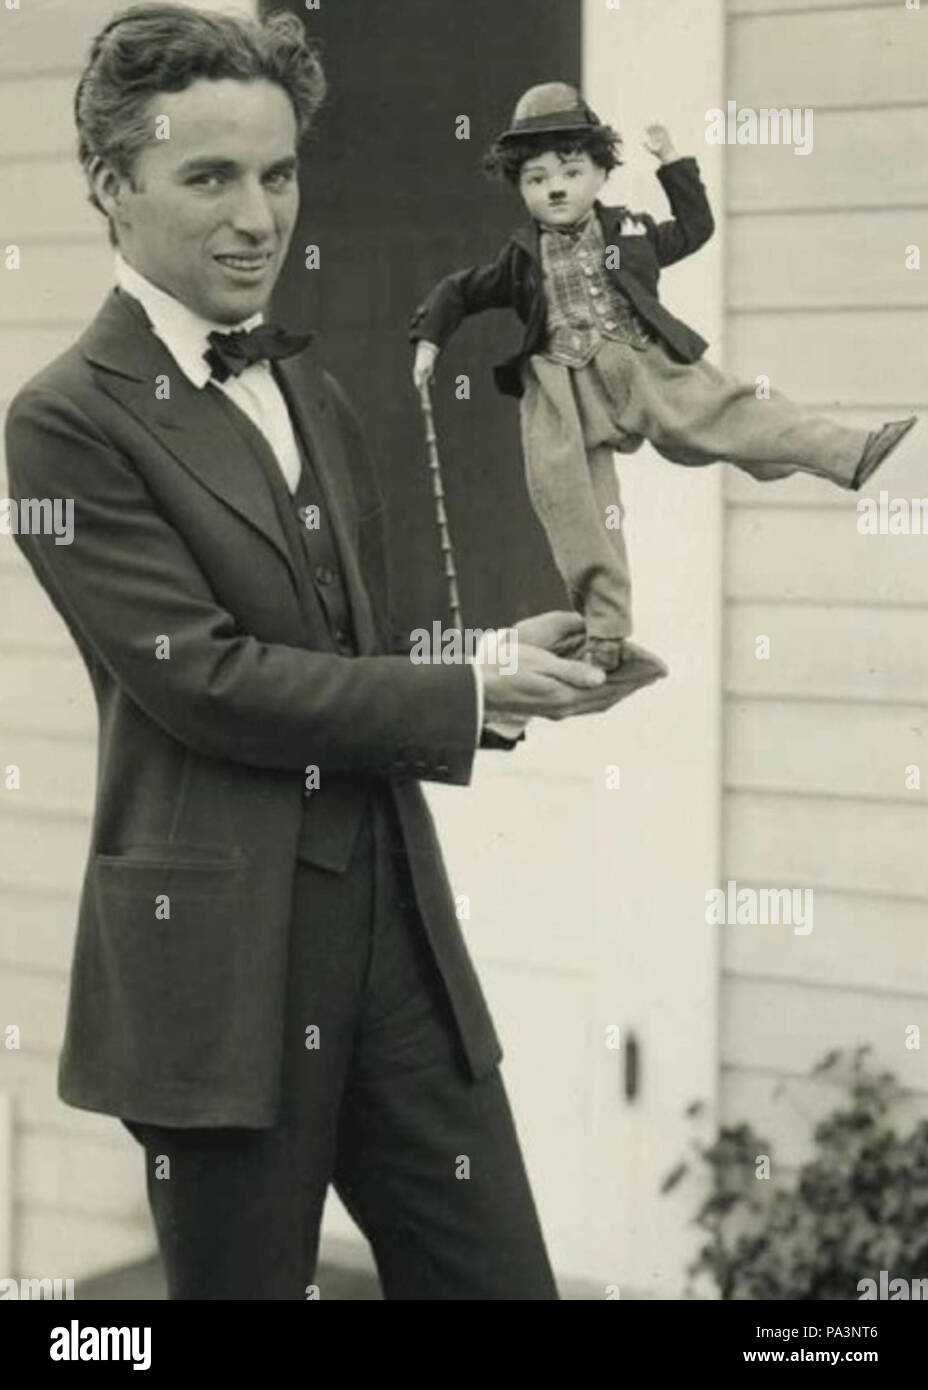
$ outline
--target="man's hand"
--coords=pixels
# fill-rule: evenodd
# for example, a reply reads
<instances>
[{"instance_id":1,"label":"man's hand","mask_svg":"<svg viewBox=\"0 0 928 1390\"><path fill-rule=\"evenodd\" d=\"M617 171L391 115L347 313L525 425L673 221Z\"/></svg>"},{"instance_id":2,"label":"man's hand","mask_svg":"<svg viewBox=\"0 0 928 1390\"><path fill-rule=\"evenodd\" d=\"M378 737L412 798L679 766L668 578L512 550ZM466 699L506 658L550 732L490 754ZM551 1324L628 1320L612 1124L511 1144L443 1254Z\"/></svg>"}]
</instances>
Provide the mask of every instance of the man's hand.
<instances>
[{"instance_id":1,"label":"man's hand","mask_svg":"<svg viewBox=\"0 0 928 1390\"><path fill-rule=\"evenodd\" d=\"M433 380L435 364L440 352L438 346L422 338L417 344L413 370L413 378L416 389L420 392Z\"/></svg>"},{"instance_id":2,"label":"man's hand","mask_svg":"<svg viewBox=\"0 0 928 1390\"><path fill-rule=\"evenodd\" d=\"M582 616L576 612L555 610L521 620L513 624L520 643L525 643L549 651L561 657L579 659L586 637L586 625Z\"/></svg>"},{"instance_id":3,"label":"man's hand","mask_svg":"<svg viewBox=\"0 0 928 1390\"><path fill-rule=\"evenodd\" d=\"M643 146L663 164L669 163L679 158L668 130L662 123L652 123L646 127Z\"/></svg>"},{"instance_id":4,"label":"man's hand","mask_svg":"<svg viewBox=\"0 0 928 1390\"><path fill-rule=\"evenodd\" d=\"M607 679L604 672L590 663L566 659L520 640L517 649L517 663L485 662L483 668L485 722L538 716L554 720L604 711L642 686L657 678L653 671L643 672L632 667L626 672L619 670Z\"/></svg>"},{"instance_id":5,"label":"man's hand","mask_svg":"<svg viewBox=\"0 0 928 1390\"><path fill-rule=\"evenodd\" d=\"M565 658L580 658L585 641L586 629L584 619L574 611L550 611L521 620L514 625L516 635L515 650L523 642ZM484 719L484 727L512 738L522 732L528 723L528 716L506 717L498 714Z\"/></svg>"}]
</instances>

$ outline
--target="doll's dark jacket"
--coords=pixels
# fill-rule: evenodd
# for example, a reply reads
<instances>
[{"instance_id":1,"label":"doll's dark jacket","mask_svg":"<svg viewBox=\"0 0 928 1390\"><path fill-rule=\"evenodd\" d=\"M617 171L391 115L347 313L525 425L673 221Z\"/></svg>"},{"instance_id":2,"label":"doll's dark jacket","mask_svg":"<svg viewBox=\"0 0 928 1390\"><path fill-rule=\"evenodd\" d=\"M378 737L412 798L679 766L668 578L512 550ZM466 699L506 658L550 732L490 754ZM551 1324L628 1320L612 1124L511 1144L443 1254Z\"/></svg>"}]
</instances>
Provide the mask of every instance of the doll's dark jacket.
<instances>
[{"instance_id":1,"label":"doll's dark jacket","mask_svg":"<svg viewBox=\"0 0 928 1390\"><path fill-rule=\"evenodd\" d=\"M660 223L648 214L596 202L595 207L607 247L618 247L617 268L607 268L612 280L676 361L697 362L709 345L697 332L675 317L661 304L657 293L660 270L699 249L713 235L714 220L695 157L684 157L658 167L656 173L668 197L673 217ZM525 326L519 351L493 369L499 391L517 397L523 394L523 366L530 356L545 349L547 311L537 222L533 221L510 236L494 262L457 271L441 280L412 315L409 337L414 341L425 339L443 348L465 317L493 308L513 308ZM621 229L637 223L639 232L623 235Z\"/></svg>"}]
</instances>

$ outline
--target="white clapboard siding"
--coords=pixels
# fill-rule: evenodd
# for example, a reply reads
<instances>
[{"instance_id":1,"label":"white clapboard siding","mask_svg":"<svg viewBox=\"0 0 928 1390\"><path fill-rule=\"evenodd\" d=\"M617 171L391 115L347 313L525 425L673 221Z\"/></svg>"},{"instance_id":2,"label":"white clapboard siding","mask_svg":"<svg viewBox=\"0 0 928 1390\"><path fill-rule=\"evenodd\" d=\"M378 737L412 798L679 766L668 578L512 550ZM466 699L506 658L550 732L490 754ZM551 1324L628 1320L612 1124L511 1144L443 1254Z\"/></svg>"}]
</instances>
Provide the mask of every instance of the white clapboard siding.
<instances>
[{"instance_id":1,"label":"white clapboard siding","mask_svg":"<svg viewBox=\"0 0 928 1390\"><path fill-rule=\"evenodd\" d=\"M925 1049L906 1048L906 1030L914 1024L924 1030L928 1011L925 1000L914 996L882 994L875 991L799 987L793 982L735 978L727 980L722 1012L720 1047L724 1065L763 1069L789 1076L807 1075L812 1066L833 1048L850 1049L869 1043L874 1067L891 1070L903 1086L922 1095L928 1094L928 1066Z\"/></svg>"},{"instance_id":2,"label":"white clapboard siding","mask_svg":"<svg viewBox=\"0 0 928 1390\"><path fill-rule=\"evenodd\" d=\"M859 495L842 489L827 481L810 475L795 474L788 478L760 482L737 468L725 468L725 500L730 509L742 506L753 508L828 508L857 515L857 503L860 498L879 498L879 491L886 488L893 497L913 498L928 495L928 475L926 471L925 452L928 447L928 381L922 402L852 409L821 407L821 413L846 426L870 431L886 420L904 418L916 408L920 420Z\"/></svg>"},{"instance_id":3,"label":"white clapboard siding","mask_svg":"<svg viewBox=\"0 0 928 1390\"><path fill-rule=\"evenodd\" d=\"M76 922L76 904L73 894L38 892L30 894L20 889L17 895L15 912L0 913L0 971L15 965L34 971L51 971L66 972L70 965Z\"/></svg>"},{"instance_id":4,"label":"white clapboard siding","mask_svg":"<svg viewBox=\"0 0 928 1390\"><path fill-rule=\"evenodd\" d=\"M90 736L96 731L96 715L91 685L77 653L47 653L37 649L32 651L10 651L3 654L2 683L3 699L0 708L0 729L5 737L14 732L32 732L41 735Z\"/></svg>"},{"instance_id":5,"label":"white clapboard siding","mask_svg":"<svg viewBox=\"0 0 928 1390\"><path fill-rule=\"evenodd\" d=\"M60 1212L74 1211L142 1223L146 1221L144 1165L141 1147L117 1120L112 1118L106 1139L76 1136L64 1147L56 1134L24 1132L20 1147L22 1175L21 1201L38 1209L53 1209Z\"/></svg>"},{"instance_id":6,"label":"white clapboard siding","mask_svg":"<svg viewBox=\"0 0 928 1390\"><path fill-rule=\"evenodd\" d=\"M862 534L858 527L867 519L852 502L843 510L814 511L810 509L736 508L727 521L728 596L734 600L753 601L768 599L873 605L926 604L924 618L928 630L928 477L922 495L924 510L909 505L909 525L919 527L919 534ZM828 565L822 566L822 554L828 555Z\"/></svg>"},{"instance_id":7,"label":"white clapboard siding","mask_svg":"<svg viewBox=\"0 0 928 1390\"><path fill-rule=\"evenodd\" d=\"M21 1130L54 1132L64 1137L81 1134L105 1140L112 1135L113 1118L99 1113L64 1105L57 1095L58 1053L25 1050L10 1052L5 1049L0 1054L0 1087L13 1097L17 1122Z\"/></svg>"},{"instance_id":8,"label":"white clapboard siding","mask_svg":"<svg viewBox=\"0 0 928 1390\"><path fill-rule=\"evenodd\" d=\"M730 791L725 799L725 878L779 887L797 887L928 898L928 857L923 850L928 834L928 804L887 801L874 808L867 800ZM928 953L920 962L913 962L913 987L917 984L925 991L928 1008Z\"/></svg>"},{"instance_id":9,"label":"white clapboard siding","mask_svg":"<svg viewBox=\"0 0 928 1390\"><path fill-rule=\"evenodd\" d=\"M738 77L730 82L730 97L743 106L814 108L815 119L822 108L925 101L925 73L928 69L928 28L918 13L907 11L902 0L893 8L847 8L833 12L818 13L812 4L806 12L798 12L785 24L782 15L759 16L732 24L729 52L730 72ZM828 55L840 55L840 61L827 61Z\"/></svg>"},{"instance_id":10,"label":"white clapboard siding","mask_svg":"<svg viewBox=\"0 0 928 1390\"><path fill-rule=\"evenodd\" d=\"M23 1204L16 1211L18 1277L39 1277L86 1278L151 1258L156 1244L150 1221L107 1218L96 1212L81 1215Z\"/></svg>"},{"instance_id":11,"label":"white clapboard siding","mask_svg":"<svg viewBox=\"0 0 928 1390\"><path fill-rule=\"evenodd\" d=\"M60 972L33 973L23 969L13 969L5 966L0 974L0 1018L5 1026L16 1024L20 1030L20 1040L22 1049L31 1053L52 1053L60 1044L66 997L66 975Z\"/></svg>"},{"instance_id":12,"label":"white clapboard siding","mask_svg":"<svg viewBox=\"0 0 928 1390\"><path fill-rule=\"evenodd\" d=\"M726 621L725 679L728 694L772 698L803 698L894 703L925 703L928 687L928 643L925 639L927 615L920 609L882 608L850 608L770 603L729 603ZM755 654L757 636L770 637L770 659L758 660Z\"/></svg>"},{"instance_id":13,"label":"white clapboard siding","mask_svg":"<svg viewBox=\"0 0 928 1390\"><path fill-rule=\"evenodd\" d=\"M919 766L928 733L928 537L860 535L856 495L803 475L764 485L731 468L726 473L725 576L723 881L734 879L740 888L812 888L812 932L798 936L791 925L721 925L721 1119L729 1125L750 1120L769 1144L781 1178L814 1154L813 1126L846 1100L846 1090L808 1076L813 1064L833 1048L870 1044L876 1066L889 1068L914 1094L893 1112L903 1130L928 1113L928 1072L923 1051L906 1050L906 1026L928 1022L928 863L921 849L928 827L927 792L906 789L906 767ZM744 106L803 106L814 110L814 150L805 157L784 146L728 147L725 367L748 380L768 374L774 387L851 427L867 430L927 406L924 341L928 284L905 265L906 246L928 246L928 110L924 80L928 39L922 16L897 3L843 3L839 0L729 0L727 96ZM921 426L872 481L864 496L928 497ZM756 638L770 637L770 659L757 660Z\"/></svg>"},{"instance_id":14,"label":"white clapboard siding","mask_svg":"<svg viewBox=\"0 0 928 1390\"><path fill-rule=\"evenodd\" d=\"M54 816L17 814L10 807L10 794L6 794L0 802L0 833L4 849L4 858L0 868L0 887L5 893L18 887L28 892L63 893L74 892L80 887L88 843L88 824L85 816L60 814ZM54 844L54 853L49 853L49 845Z\"/></svg>"},{"instance_id":15,"label":"white clapboard siding","mask_svg":"<svg viewBox=\"0 0 928 1390\"><path fill-rule=\"evenodd\" d=\"M812 900L812 931L798 937L788 925L726 926L720 929L723 967L727 977L742 976L761 977L850 990L908 994L916 981L913 966L928 955L928 923L922 901L815 890ZM774 885L736 880L738 886L756 890Z\"/></svg>"},{"instance_id":16,"label":"white clapboard siding","mask_svg":"<svg viewBox=\"0 0 928 1390\"><path fill-rule=\"evenodd\" d=\"M928 1112L928 1073L920 1052L905 1050L905 1028L928 1013L927 875L920 866L928 816L919 792L905 790L904 767L918 762L928 716L927 551L911 536L895 546L858 532L856 498L819 480L799 477L765 486L729 469L726 478L725 778L724 871L746 887L813 886L814 930L806 937L777 926L720 928L723 997L721 1115L732 1124L748 1118L770 1133L780 1174L809 1156L814 1123L842 1099L838 1088L803 1079L814 1062L834 1046L870 1043L878 1059L918 1093L897 1112L910 1124ZM749 379L767 373L776 387L866 431L925 406L925 284L904 262L906 246L928 244L928 127L924 102L928 29L901 5L732 0L727 94L743 104L814 106L814 155L801 157L788 148L735 147L727 157L727 315L724 366ZM917 430L871 485L911 499L925 495L923 442ZM796 1076L801 1104L772 1095L782 1076ZM770 661L756 660L754 639L764 633L773 641Z\"/></svg>"},{"instance_id":17,"label":"white clapboard siding","mask_svg":"<svg viewBox=\"0 0 928 1390\"><path fill-rule=\"evenodd\" d=\"M786 13L792 11L843 9L859 5L868 9L887 8L894 8L899 5L900 0L729 0L728 11L732 18L765 17L772 13Z\"/></svg>"},{"instance_id":18,"label":"white clapboard siding","mask_svg":"<svg viewBox=\"0 0 928 1390\"><path fill-rule=\"evenodd\" d=\"M23 250L36 245L57 242L59 255L66 261L70 248L81 242L102 242L108 245L103 218L87 201L86 181L73 153L46 159L38 165L29 160L4 160L0 146L0 189L3 201L2 245L16 244ZM0 279L0 290L6 288Z\"/></svg>"},{"instance_id":19,"label":"white clapboard siding","mask_svg":"<svg viewBox=\"0 0 928 1390\"><path fill-rule=\"evenodd\" d=\"M928 339L928 307L859 310L851 314L835 311L780 313L751 312L732 316L728 321L726 366L737 375L753 382L760 373L768 377L772 386L803 402L851 405L855 401L892 405L902 400L921 401L925 398L925 344Z\"/></svg>"},{"instance_id":20,"label":"white clapboard siding","mask_svg":"<svg viewBox=\"0 0 928 1390\"><path fill-rule=\"evenodd\" d=\"M915 804L928 800L928 704L894 706L764 700L743 702L730 698L726 704L726 785L733 789L897 799ZM923 790L907 790L905 772L910 765L924 767Z\"/></svg>"},{"instance_id":21,"label":"white clapboard siding","mask_svg":"<svg viewBox=\"0 0 928 1390\"><path fill-rule=\"evenodd\" d=\"M923 206L928 199L928 128L919 109L908 107L852 110L822 109L814 117L812 154L800 156L792 146L726 146L728 211L778 214L806 208L816 210L860 207L886 210L890 206ZM738 78L729 78L732 91L737 89ZM821 62L837 61L835 57L824 55Z\"/></svg>"},{"instance_id":22,"label":"white clapboard siding","mask_svg":"<svg viewBox=\"0 0 928 1390\"><path fill-rule=\"evenodd\" d=\"M72 112L76 74L70 72L62 75L5 78L0 85L0 128L3 132L3 151L7 154L14 152L17 159L33 160L37 185L42 181L41 161L47 157L57 158L74 147L76 138ZM37 119L37 112L43 113L41 119Z\"/></svg>"},{"instance_id":23,"label":"white clapboard siding","mask_svg":"<svg viewBox=\"0 0 928 1390\"><path fill-rule=\"evenodd\" d=\"M33 376L72 345L80 330L87 325L75 321L71 324L63 322L53 327L5 327L0 322L0 372L3 382L2 397L8 405L17 390Z\"/></svg>"},{"instance_id":24,"label":"white clapboard siding","mask_svg":"<svg viewBox=\"0 0 928 1390\"><path fill-rule=\"evenodd\" d=\"M0 538L0 572L6 585L8 575L32 574L32 572L26 560L19 550L13 537L4 531ZM3 443L0 441L0 498L8 498L8 484L9 480Z\"/></svg>"},{"instance_id":25,"label":"white clapboard siding","mask_svg":"<svg viewBox=\"0 0 928 1390\"><path fill-rule=\"evenodd\" d=\"M12 562L10 552L14 544L11 538L2 536L0 542L0 650L24 647L72 656L74 649L67 627L24 559L17 554L18 562Z\"/></svg>"},{"instance_id":26,"label":"white clapboard siding","mask_svg":"<svg viewBox=\"0 0 928 1390\"><path fill-rule=\"evenodd\" d=\"M20 250L20 270L4 272L0 285L0 320L6 326L54 326L64 321L80 323L86 318L88 285L105 285L112 272L113 252L98 230L94 240L76 242L73 246L22 244Z\"/></svg>"},{"instance_id":27,"label":"white clapboard siding","mask_svg":"<svg viewBox=\"0 0 928 1390\"><path fill-rule=\"evenodd\" d=\"M772 218L733 215L726 226L726 296L729 313L766 309L776 312L822 308L850 309L859 306L926 306L928 295L928 217L922 209L869 211L796 214ZM917 245L925 259L925 270L906 266L906 248Z\"/></svg>"},{"instance_id":28,"label":"white clapboard siding","mask_svg":"<svg viewBox=\"0 0 928 1390\"><path fill-rule=\"evenodd\" d=\"M0 76L27 75L37 71L74 70L79 68L93 36L120 7L111 0L47 0L22 0L19 11L0 13Z\"/></svg>"},{"instance_id":29,"label":"white clapboard siding","mask_svg":"<svg viewBox=\"0 0 928 1390\"><path fill-rule=\"evenodd\" d=\"M14 1191L0 1194L16 1208L15 1274L80 1277L148 1252L152 1237L140 1223L128 1176L100 1149L102 1186L114 1215L108 1217L88 1179L82 1134L107 1133L113 1122L63 1106L56 1096L57 1055L61 1045L82 858L89 829L87 818L94 715L90 686L72 650L65 653L63 628L8 535L0 540L0 766L16 762L24 778L21 792L0 791L0 825L5 849L0 860L0 1019L21 1024L22 1051L0 1053L0 1088L12 1094L17 1134ZM28 0L18 12L0 11L0 256L10 244L20 248L20 270L0 269L0 401L4 413L23 382L68 348L103 296L106 236L100 217L90 209L76 155L71 111L74 82L91 33L119 8L112 0ZM37 1145L29 1126L47 1129L45 1142ZM0 496L8 495L4 460Z\"/></svg>"},{"instance_id":30,"label":"white clapboard siding","mask_svg":"<svg viewBox=\"0 0 928 1390\"><path fill-rule=\"evenodd\" d=\"M94 745L90 738L57 739L35 734L18 735L9 733L0 725L0 770L11 764L18 766L20 786L17 790L0 791L0 805L12 805L22 813L65 814L88 817L92 803L96 761Z\"/></svg>"},{"instance_id":31,"label":"white clapboard siding","mask_svg":"<svg viewBox=\"0 0 928 1390\"><path fill-rule=\"evenodd\" d=\"M848 1108L849 1090L835 1083L800 1077L784 1080L756 1072L749 1072L735 1068L723 1068L721 1119L723 1123L751 1122L760 1138L769 1141L774 1170L782 1165L792 1169L811 1160L820 1152L814 1142L814 1127L835 1110ZM905 1136L921 1121L928 1117L928 1095L914 1094L901 1097L890 1108L886 1120L900 1136Z\"/></svg>"}]
</instances>

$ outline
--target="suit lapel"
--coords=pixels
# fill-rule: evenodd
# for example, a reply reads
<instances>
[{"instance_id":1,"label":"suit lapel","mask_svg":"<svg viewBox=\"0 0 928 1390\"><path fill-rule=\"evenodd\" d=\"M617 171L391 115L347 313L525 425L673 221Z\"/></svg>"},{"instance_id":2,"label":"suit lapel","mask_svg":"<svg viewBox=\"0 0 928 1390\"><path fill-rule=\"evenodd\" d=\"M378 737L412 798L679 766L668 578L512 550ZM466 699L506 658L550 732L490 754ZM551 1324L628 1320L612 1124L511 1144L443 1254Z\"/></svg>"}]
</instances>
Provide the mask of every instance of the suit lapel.
<instances>
[{"instance_id":1,"label":"suit lapel","mask_svg":"<svg viewBox=\"0 0 928 1390\"><path fill-rule=\"evenodd\" d=\"M212 388L196 389L161 342L152 332L141 308L134 299L114 290L79 344L85 357L108 373L97 378L105 391L129 410L172 456L178 460L218 500L235 511L246 525L256 530L275 548L297 584L292 555L261 469L228 419ZM159 399L155 390L167 380L171 398Z\"/></svg>"},{"instance_id":2,"label":"suit lapel","mask_svg":"<svg viewBox=\"0 0 928 1390\"><path fill-rule=\"evenodd\" d=\"M651 297L634 275L629 273L624 267L624 259L620 249L620 264L618 268L610 267L607 272L613 281L626 296L633 306L637 310L650 322L650 305ZM635 240L635 237L622 237L621 226L624 218L630 215L628 207L606 207L598 202L594 205L607 246Z\"/></svg>"}]
</instances>

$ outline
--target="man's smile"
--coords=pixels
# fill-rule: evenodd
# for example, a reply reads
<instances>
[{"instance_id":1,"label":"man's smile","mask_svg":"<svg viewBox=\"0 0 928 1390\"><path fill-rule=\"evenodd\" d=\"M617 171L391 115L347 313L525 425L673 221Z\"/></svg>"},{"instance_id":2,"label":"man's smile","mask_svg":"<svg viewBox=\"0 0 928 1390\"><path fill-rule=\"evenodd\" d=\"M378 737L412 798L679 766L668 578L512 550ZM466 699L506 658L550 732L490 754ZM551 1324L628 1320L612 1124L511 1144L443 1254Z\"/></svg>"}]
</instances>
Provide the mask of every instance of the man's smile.
<instances>
[{"instance_id":1,"label":"man's smile","mask_svg":"<svg viewBox=\"0 0 928 1390\"><path fill-rule=\"evenodd\" d=\"M273 252L269 251L257 252L223 253L215 255L214 259L222 266L236 276L245 276L250 279L258 279L270 265L274 258Z\"/></svg>"}]
</instances>

